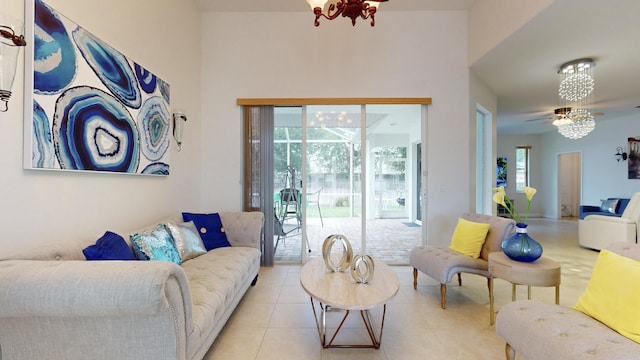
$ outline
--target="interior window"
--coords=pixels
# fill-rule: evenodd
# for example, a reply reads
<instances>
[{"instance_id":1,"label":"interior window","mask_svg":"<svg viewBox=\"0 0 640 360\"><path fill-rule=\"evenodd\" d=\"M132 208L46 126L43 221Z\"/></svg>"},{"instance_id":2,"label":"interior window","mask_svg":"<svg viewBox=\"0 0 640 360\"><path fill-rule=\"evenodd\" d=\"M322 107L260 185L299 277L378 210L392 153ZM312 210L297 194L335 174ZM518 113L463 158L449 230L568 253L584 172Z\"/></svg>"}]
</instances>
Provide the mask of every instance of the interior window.
<instances>
[{"instance_id":1,"label":"interior window","mask_svg":"<svg viewBox=\"0 0 640 360\"><path fill-rule=\"evenodd\" d=\"M531 146L517 146L516 149L516 192L524 192L524 187L529 186L530 172L529 174L530 154Z\"/></svg>"}]
</instances>

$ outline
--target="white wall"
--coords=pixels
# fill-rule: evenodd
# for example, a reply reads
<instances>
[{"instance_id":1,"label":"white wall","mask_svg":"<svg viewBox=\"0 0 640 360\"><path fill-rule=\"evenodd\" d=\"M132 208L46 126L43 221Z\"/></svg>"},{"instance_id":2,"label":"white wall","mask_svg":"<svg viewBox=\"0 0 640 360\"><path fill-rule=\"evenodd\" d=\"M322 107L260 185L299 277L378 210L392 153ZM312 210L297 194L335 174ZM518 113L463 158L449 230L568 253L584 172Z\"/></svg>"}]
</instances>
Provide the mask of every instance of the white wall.
<instances>
[{"instance_id":1,"label":"white wall","mask_svg":"<svg viewBox=\"0 0 640 360\"><path fill-rule=\"evenodd\" d=\"M481 1L475 1L469 10L469 22L468 26L469 38L469 64L473 64L499 44L555 1L555 0L518 1L508 0L483 0Z\"/></svg>"},{"instance_id":2,"label":"white wall","mask_svg":"<svg viewBox=\"0 0 640 360\"><path fill-rule=\"evenodd\" d=\"M314 28L312 13L208 13L203 16L203 71L202 75L203 111L203 152L202 163L204 188L203 207L239 209L242 184L242 125L241 108L235 105L236 98L272 97L431 97L433 102L428 111L428 137L425 142L428 159L428 236L433 243L448 243L458 214L469 209L469 132L467 46L466 11L446 12L389 12L378 15L374 29L361 20L354 28L348 20L321 21L320 27Z\"/></svg>"},{"instance_id":3,"label":"white wall","mask_svg":"<svg viewBox=\"0 0 640 360\"><path fill-rule=\"evenodd\" d=\"M600 205L600 199L611 197L629 197L634 193L640 191L640 180L629 180L627 172L627 161L617 162L614 156L619 145L628 152L627 137L640 136L640 123L635 116L607 120L596 118L596 127L594 131L582 139L572 140L564 137L555 131L539 135L524 136L498 135L498 156L507 156L511 165L516 145L532 145L532 185L538 189L538 193L534 199L532 206L532 214L553 218L560 217L558 205L558 159L560 154L580 152L582 157L582 190L580 204ZM513 182L513 166L509 166L508 179L510 186ZM527 204L521 202L518 209Z\"/></svg>"},{"instance_id":4,"label":"white wall","mask_svg":"<svg viewBox=\"0 0 640 360\"><path fill-rule=\"evenodd\" d=\"M0 239L0 253L6 254L17 248L56 241L72 237L98 237L107 230L122 231L135 229L180 210L199 208L200 168L200 147L197 135L200 131L200 19L198 11L190 1L160 0L114 0L110 1L90 0L46 0L49 5L168 82L171 87L171 107L186 109L189 119L185 128L185 139L182 152L177 152L174 143L171 148L171 176L157 177L96 173L75 173L55 171L22 170L23 134L24 68L23 64L24 50L20 54L19 67L8 112L0 114L0 203L2 235ZM24 19L24 0L2 0L2 11L18 19Z\"/></svg>"}]
</instances>

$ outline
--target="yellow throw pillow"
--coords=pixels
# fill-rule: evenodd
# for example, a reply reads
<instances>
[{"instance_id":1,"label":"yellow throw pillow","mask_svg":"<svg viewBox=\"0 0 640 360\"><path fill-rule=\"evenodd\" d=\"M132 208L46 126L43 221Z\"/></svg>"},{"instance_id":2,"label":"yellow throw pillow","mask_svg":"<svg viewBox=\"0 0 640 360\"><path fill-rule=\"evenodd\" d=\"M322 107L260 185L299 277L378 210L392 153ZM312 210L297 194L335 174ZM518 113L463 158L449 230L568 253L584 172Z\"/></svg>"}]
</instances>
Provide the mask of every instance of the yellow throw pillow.
<instances>
[{"instance_id":1,"label":"yellow throw pillow","mask_svg":"<svg viewBox=\"0 0 640 360\"><path fill-rule=\"evenodd\" d=\"M637 307L640 302L640 262L617 254L605 249L601 251L596 261L591 278L585 291L574 306L574 309L594 318L608 326L622 335L640 344L640 312Z\"/></svg>"},{"instance_id":2,"label":"yellow throw pillow","mask_svg":"<svg viewBox=\"0 0 640 360\"><path fill-rule=\"evenodd\" d=\"M473 222L460 218L459 218L449 248L453 250L472 257L478 259L491 224Z\"/></svg>"}]
</instances>

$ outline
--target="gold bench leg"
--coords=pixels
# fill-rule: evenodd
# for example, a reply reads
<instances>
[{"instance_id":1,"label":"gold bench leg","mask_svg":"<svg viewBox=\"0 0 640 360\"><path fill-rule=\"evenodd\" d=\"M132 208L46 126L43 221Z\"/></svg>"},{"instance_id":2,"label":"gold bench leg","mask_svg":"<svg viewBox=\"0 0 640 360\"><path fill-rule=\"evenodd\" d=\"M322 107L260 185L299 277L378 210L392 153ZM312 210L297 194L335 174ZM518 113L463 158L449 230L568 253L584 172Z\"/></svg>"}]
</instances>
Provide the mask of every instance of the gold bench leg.
<instances>
[{"instance_id":1,"label":"gold bench leg","mask_svg":"<svg viewBox=\"0 0 640 360\"><path fill-rule=\"evenodd\" d=\"M511 344L506 343L505 347L505 351L506 359L509 360L515 360L515 349L514 349L509 345Z\"/></svg>"},{"instance_id":2,"label":"gold bench leg","mask_svg":"<svg viewBox=\"0 0 640 360\"><path fill-rule=\"evenodd\" d=\"M446 284L442 284L440 285L441 299L441 308L444 309L446 308Z\"/></svg>"},{"instance_id":3,"label":"gold bench leg","mask_svg":"<svg viewBox=\"0 0 640 360\"><path fill-rule=\"evenodd\" d=\"M489 294L490 300L490 325L493 325L495 322L494 301L494 284L493 286L494 278L492 274L488 279Z\"/></svg>"}]
</instances>

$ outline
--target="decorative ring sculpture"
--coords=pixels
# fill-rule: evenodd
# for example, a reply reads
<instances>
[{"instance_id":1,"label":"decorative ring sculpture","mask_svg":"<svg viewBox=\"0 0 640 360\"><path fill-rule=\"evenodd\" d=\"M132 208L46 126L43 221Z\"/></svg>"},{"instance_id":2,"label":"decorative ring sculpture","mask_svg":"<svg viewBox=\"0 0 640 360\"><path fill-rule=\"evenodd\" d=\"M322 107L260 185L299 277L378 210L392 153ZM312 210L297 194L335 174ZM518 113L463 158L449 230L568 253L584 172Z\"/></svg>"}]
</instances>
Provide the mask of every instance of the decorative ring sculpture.
<instances>
[{"instance_id":1,"label":"decorative ring sculpture","mask_svg":"<svg viewBox=\"0 0 640 360\"><path fill-rule=\"evenodd\" d=\"M366 284L373 278L374 272L374 262L372 258L368 255L356 255L351 264L351 274L354 280L358 283Z\"/></svg>"},{"instance_id":2,"label":"decorative ring sculpture","mask_svg":"<svg viewBox=\"0 0 640 360\"><path fill-rule=\"evenodd\" d=\"M328 269L333 272L342 272L349 268L353 255L353 253L351 245L347 238L342 235L336 234L338 235L331 235L324 240L322 251L324 262ZM342 253L338 261L334 262L332 255L332 249L337 244L342 245Z\"/></svg>"}]
</instances>

